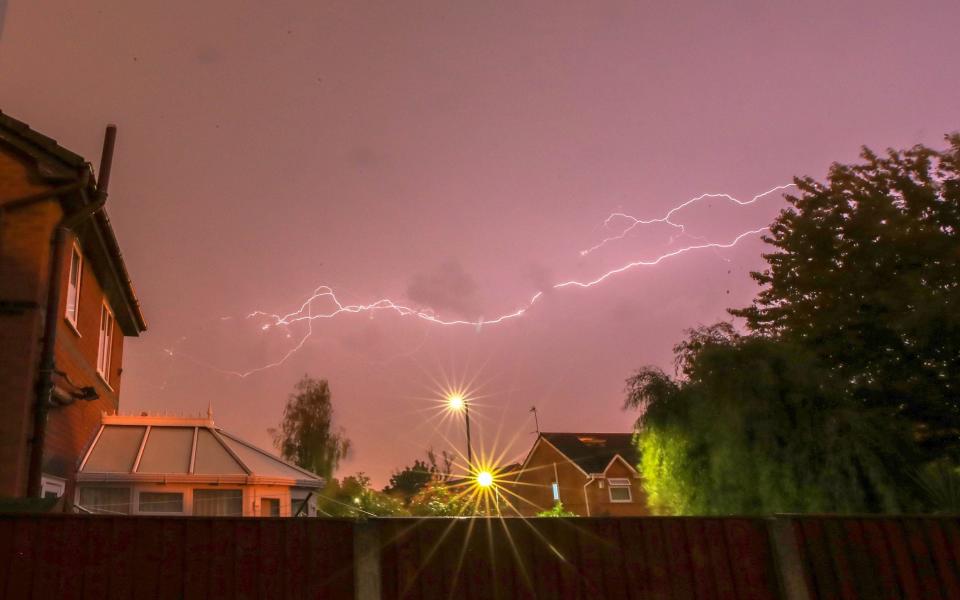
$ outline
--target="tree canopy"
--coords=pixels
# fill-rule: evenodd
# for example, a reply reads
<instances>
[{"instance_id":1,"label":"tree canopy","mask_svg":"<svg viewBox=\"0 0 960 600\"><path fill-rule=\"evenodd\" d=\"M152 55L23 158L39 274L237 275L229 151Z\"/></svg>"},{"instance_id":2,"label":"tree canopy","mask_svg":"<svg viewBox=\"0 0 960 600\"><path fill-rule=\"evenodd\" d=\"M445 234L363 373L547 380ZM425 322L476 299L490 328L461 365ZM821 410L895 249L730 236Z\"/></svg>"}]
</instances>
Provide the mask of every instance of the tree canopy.
<instances>
[{"instance_id":1,"label":"tree canopy","mask_svg":"<svg viewBox=\"0 0 960 600\"><path fill-rule=\"evenodd\" d=\"M274 443L284 458L327 479L331 477L342 459L346 457L350 449L350 442L342 429L333 429L333 409L329 384L326 380L312 378L305 375L296 385L294 393L290 394L279 431L274 431Z\"/></svg>"},{"instance_id":2,"label":"tree canopy","mask_svg":"<svg viewBox=\"0 0 960 600\"><path fill-rule=\"evenodd\" d=\"M661 512L685 514L800 512L892 512L945 509L958 503L957 459L960 454L960 135L948 136L950 148L942 153L922 146L878 155L864 148L860 165L833 165L824 184L808 177L794 180L800 193L786 197L789 205L772 224L766 240L776 251L764 255L769 268L752 276L763 287L750 307L729 312L746 320L746 335L725 323L691 330L675 348L676 376L648 366L628 378L626 406L642 410L637 426L642 470L651 503Z\"/></svg>"},{"instance_id":3,"label":"tree canopy","mask_svg":"<svg viewBox=\"0 0 960 600\"><path fill-rule=\"evenodd\" d=\"M391 476L388 484L383 491L388 494L402 498L405 504L409 504L412 499L431 482L442 482L449 478L452 469L453 457L447 451L443 451L440 458L442 464L438 463L437 455L433 449L428 449L426 461L418 459L411 465L395 471Z\"/></svg>"},{"instance_id":4,"label":"tree canopy","mask_svg":"<svg viewBox=\"0 0 960 600\"><path fill-rule=\"evenodd\" d=\"M644 410L638 424L641 468L652 507L659 512L670 514L768 514L776 512L901 512L916 504L915 486L910 478L913 453L909 432L883 412L867 410L845 397L834 376L808 351L782 342L757 337L736 335L727 324L692 331L688 339L676 347L684 377L676 380L656 368L643 368L628 380L627 405Z\"/></svg>"},{"instance_id":5,"label":"tree canopy","mask_svg":"<svg viewBox=\"0 0 960 600\"><path fill-rule=\"evenodd\" d=\"M790 205L774 222L766 239L777 251L765 255L769 268L752 276L764 287L750 307L730 312L745 318L750 331L803 346L814 352L858 400L875 407L892 407L913 423L930 457L960 451L960 133L948 137L949 149L941 152L921 146L879 155L864 148L860 165L833 164L825 184L808 177L795 179L800 194L786 197Z\"/></svg>"}]
</instances>

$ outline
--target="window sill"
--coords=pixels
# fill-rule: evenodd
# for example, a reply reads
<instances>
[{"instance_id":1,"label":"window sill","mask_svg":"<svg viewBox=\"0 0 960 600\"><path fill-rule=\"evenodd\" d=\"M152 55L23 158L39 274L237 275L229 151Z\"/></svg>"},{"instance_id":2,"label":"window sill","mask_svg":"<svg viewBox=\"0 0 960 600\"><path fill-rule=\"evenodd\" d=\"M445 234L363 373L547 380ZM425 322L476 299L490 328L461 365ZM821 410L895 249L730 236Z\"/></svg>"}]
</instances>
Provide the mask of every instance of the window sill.
<instances>
[{"instance_id":1,"label":"window sill","mask_svg":"<svg viewBox=\"0 0 960 600\"><path fill-rule=\"evenodd\" d=\"M65 316L64 321L68 324L69 328L73 331L76 336L82 338L82 334L80 333L76 323L75 324L72 320Z\"/></svg>"},{"instance_id":2,"label":"window sill","mask_svg":"<svg viewBox=\"0 0 960 600\"><path fill-rule=\"evenodd\" d=\"M114 389L107 380L103 373L101 373L98 369L97 374L101 382L106 386L109 391L114 392L115 390ZM176 514L181 514L179 513L173 513Z\"/></svg>"}]
</instances>

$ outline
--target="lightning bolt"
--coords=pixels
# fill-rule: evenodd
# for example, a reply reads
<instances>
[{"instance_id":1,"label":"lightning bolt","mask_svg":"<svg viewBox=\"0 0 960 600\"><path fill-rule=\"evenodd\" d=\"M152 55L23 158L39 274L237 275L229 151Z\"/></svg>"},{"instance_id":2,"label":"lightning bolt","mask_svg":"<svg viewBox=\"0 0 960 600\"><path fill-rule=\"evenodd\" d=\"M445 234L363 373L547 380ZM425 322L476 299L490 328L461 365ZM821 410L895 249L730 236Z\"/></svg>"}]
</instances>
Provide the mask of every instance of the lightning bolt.
<instances>
[{"instance_id":1,"label":"lightning bolt","mask_svg":"<svg viewBox=\"0 0 960 600\"><path fill-rule=\"evenodd\" d=\"M755 196L749 200L742 201L728 194L722 193L707 193L690 199L676 206L661 217L650 219L640 219L621 212L612 213L604 221L604 227L609 227L611 222L615 220L625 220L631 223L618 234L605 238L593 246L580 252L580 256L585 256L601 248L607 244L624 238L635 228L640 225L663 223L675 228L681 233L686 233L685 226L672 220L675 215L684 209L705 199L723 198L737 205L742 206L750 205L771 194L796 186L792 183L777 186ZM695 238L704 242L704 238Z\"/></svg>"},{"instance_id":2,"label":"lightning bolt","mask_svg":"<svg viewBox=\"0 0 960 600\"><path fill-rule=\"evenodd\" d=\"M401 317L411 317L441 326L472 326L478 328L497 325L521 317L544 297L544 290L538 291L527 301L512 311L489 320L481 318L476 320L443 318L432 310L412 307L384 298L365 304L343 304L331 286L321 285L294 310L285 314L253 311L246 318L263 318L269 321L261 327L262 332L278 327L287 327L305 321L307 330L300 340L279 359L268 364L247 371L225 370L203 362L191 356L168 349L163 350L170 356L179 356L197 364L221 373L242 378L282 365L305 345L313 333L313 321L320 319L332 319L345 314L374 313L381 311L392 312ZM652 259L632 261L587 281L569 280L550 285L547 289L558 290L569 288L591 288L609 279L634 268L655 266L665 261L694 251L710 249L717 250L733 248L744 239L768 231L768 226L744 231L728 242L715 242L693 236L702 243L682 247L662 254ZM684 225L673 220L681 210L707 198L722 198L741 206L752 204L774 193L794 186L794 183L774 187L743 202L728 194L704 194L690 199L674 207L661 217L650 219L639 219L623 213L612 213L604 222L606 227L613 219L627 219L631 224L618 233L579 253L584 256L611 242L622 239L639 225L664 223L686 234ZM322 301L327 303L327 310L315 311L313 304Z\"/></svg>"}]
</instances>

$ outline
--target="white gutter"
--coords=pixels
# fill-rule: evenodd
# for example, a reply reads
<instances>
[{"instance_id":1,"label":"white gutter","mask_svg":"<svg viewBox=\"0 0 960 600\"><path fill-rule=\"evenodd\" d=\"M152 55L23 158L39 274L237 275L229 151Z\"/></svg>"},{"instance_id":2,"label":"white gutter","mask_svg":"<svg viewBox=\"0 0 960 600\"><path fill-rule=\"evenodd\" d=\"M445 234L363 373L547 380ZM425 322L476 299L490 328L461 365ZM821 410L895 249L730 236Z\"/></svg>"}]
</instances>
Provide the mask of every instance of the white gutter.
<instances>
[{"instance_id":1,"label":"white gutter","mask_svg":"<svg viewBox=\"0 0 960 600\"><path fill-rule=\"evenodd\" d=\"M584 483L583 490L587 513L586 517L590 517L591 515L589 500L586 487L595 480L591 476L585 484Z\"/></svg>"}]
</instances>

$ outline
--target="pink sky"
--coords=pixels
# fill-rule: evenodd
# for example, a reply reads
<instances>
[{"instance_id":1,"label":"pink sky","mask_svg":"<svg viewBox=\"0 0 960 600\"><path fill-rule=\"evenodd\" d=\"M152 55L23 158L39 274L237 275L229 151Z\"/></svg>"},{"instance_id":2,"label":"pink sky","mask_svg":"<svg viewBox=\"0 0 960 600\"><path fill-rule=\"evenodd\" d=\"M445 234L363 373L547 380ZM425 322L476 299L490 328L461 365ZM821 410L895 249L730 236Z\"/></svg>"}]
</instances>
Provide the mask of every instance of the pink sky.
<instances>
[{"instance_id":1,"label":"pink sky","mask_svg":"<svg viewBox=\"0 0 960 600\"><path fill-rule=\"evenodd\" d=\"M756 289L747 272L762 266L763 244L754 235L732 249L693 252L619 275L591 288L548 292L524 317L489 327L445 327L380 311L314 322L314 335L284 365L240 379L190 362L185 355L226 370L248 370L277 360L303 336L303 325L260 332L261 321L243 319L252 310L285 313L295 309L318 285L330 285L346 303L367 303L386 297L418 307L431 306L445 317L475 320L513 311L550 283L599 275L629 261L650 259L695 241L670 239L671 227L653 224L584 258L578 252L610 234L601 223L613 211L650 219L704 192L726 192L743 199L807 173L822 179L831 161L853 161L863 144L879 149L922 143L942 147L942 134L960 127L959 3L587 3L580 9L548 3L438 3L200 2L69 2L10 0L0 21L0 109L95 161L106 122L118 123L119 137L108 206L151 329L126 347L122 411L203 412L212 397L217 424L266 446L294 382L305 373L330 379L338 418L356 447L341 474L364 470L379 484L428 448L464 447L458 423L438 419L438 380L474 380L481 394L473 409L477 446L521 456L533 439L528 408L537 404L543 430L627 431L637 415L621 411L624 379L645 363L671 368L671 348L685 328L726 318L724 308L748 304ZM772 196L747 208L706 201L679 214L690 234L721 242L768 223L783 203Z\"/></svg>"}]
</instances>

